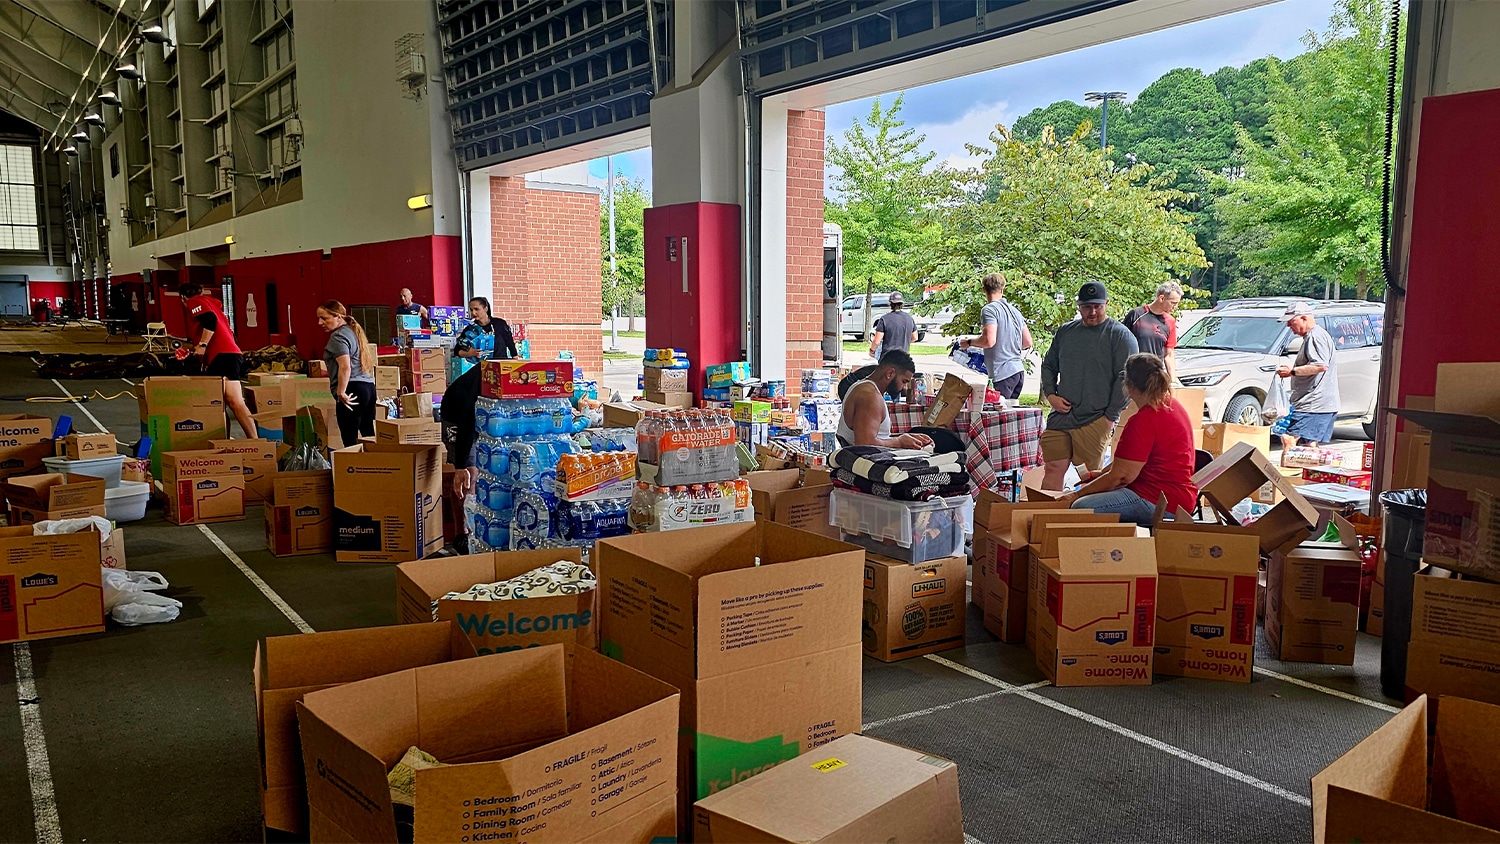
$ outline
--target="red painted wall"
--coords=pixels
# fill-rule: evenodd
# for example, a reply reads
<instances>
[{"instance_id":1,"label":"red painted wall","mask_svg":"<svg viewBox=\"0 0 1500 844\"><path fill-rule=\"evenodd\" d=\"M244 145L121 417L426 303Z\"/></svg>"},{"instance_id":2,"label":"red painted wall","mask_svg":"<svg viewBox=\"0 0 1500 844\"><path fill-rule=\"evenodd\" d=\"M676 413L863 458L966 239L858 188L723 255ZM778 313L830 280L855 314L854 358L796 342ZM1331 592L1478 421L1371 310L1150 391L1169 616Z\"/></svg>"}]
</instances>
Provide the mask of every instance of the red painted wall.
<instances>
[{"instance_id":1,"label":"red painted wall","mask_svg":"<svg viewBox=\"0 0 1500 844\"><path fill-rule=\"evenodd\" d=\"M30 300L46 299L53 308L57 307L57 298L68 299L76 299L76 288L74 282L42 281L33 281L28 283L28 291Z\"/></svg>"}]
</instances>

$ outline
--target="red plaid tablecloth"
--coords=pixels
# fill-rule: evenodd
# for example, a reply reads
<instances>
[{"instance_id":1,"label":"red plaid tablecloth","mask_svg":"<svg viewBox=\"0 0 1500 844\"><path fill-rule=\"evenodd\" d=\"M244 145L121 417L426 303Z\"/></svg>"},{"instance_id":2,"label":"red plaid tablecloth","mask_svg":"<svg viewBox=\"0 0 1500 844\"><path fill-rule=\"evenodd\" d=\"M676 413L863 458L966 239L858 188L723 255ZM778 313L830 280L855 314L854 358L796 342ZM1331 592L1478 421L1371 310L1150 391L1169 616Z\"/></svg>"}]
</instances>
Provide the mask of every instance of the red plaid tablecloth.
<instances>
[{"instance_id":1,"label":"red plaid tablecloth","mask_svg":"<svg viewBox=\"0 0 1500 844\"><path fill-rule=\"evenodd\" d=\"M976 413L961 413L949 427L958 434L966 449L966 467L971 479L971 493L976 494L979 489L997 489L997 478L1009 472L1022 471L1041 465L1040 438L1045 422L1044 411L1039 408L1008 408L1001 410L986 410ZM892 432L904 432L923 425L922 414L926 408L910 405L889 405Z\"/></svg>"}]
</instances>

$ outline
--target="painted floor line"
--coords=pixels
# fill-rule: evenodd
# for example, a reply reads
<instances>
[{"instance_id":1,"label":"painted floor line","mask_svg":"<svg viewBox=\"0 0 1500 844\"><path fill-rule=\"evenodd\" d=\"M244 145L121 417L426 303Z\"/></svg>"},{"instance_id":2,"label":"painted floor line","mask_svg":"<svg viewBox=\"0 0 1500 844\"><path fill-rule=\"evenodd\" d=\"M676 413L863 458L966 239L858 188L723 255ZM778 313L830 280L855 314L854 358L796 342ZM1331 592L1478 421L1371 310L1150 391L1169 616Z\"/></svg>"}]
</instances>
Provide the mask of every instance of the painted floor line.
<instances>
[{"instance_id":1,"label":"painted floor line","mask_svg":"<svg viewBox=\"0 0 1500 844\"><path fill-rule=\"evenodd\" d=\"M1288 675L1275 672L1258 666L1253 669L1255 673L1332 696L1353 702L1392 714L1399 712L1399 708L1382 702L1363 697Z\"/></svg>"},{"instance_id":2,"label":"painted floor line","mask_svg":"<svg viewBox=\"0 0 1500 844\"><path fill-rule=\"evenodd\" d=\"M26 641L13 644L13 658L16 676L16 684L34 819L34 830L38 844L62 844L63 840L55 790L51 772L50 759L43 728L30 648Z\"/></svg>"},{"instance_id":3,"label":"painted floor line","mask_svg":"<svg viewBox=\"0 0 1500 844\"><path fill-rule=\"evenodd\" d=\"M1049 684L1046 680L1017 688L1013 690L999 690L909 712L863 724L860 730L865 731L926 716L965 705L982 701L1001 696L1014 694L1018 691L1035 689Z\"/></svg>"},{"instance_id":4,"label":"painted floor line","mask_svg":"<svg viewBox=\"0 0 1500 844\"><path fill-rule=\"evenodd\" d=\"M1209 759L1107 720L1011 684L934 654L925 658L998 688L1012 690L1014 694L1069 716L1117 734L1190 763L1302 806L1311 806L1309 798Z\"/></svg>"},{"instance_id":5,"label":"painted floor line","mask_svg":"<svg viewBox=\"0 0 1500 844\"><path fill-rule=\"evenodd\" d=\"M74 398L71 403L80 410L96 427L99 432L104 433L111 433L84 405ZM61 384L56 378L50 379L65 396L71 397L73 393Z\"/></svg>"},{"instance_id":6,"label":"painted floor line","mask_svg":"<svg viewBox=\"0 0 1500 844\"><path fill-rule=\"evenodd\" d=\"M207 526L200 524L198 528L219 550L231 563L235 565L278 610L302 633L316 632L300 615Z\"/></svg>"},{"instance_id":7,"label":"painted floor line","mask_svg":"<svg viewBox=\"0 0 1500 844\"><path fill-rule=\"evenodd\" d=\"M964 844L983 844L983 842L966 832L964 834Z\"/></svg>"}]
</instances>

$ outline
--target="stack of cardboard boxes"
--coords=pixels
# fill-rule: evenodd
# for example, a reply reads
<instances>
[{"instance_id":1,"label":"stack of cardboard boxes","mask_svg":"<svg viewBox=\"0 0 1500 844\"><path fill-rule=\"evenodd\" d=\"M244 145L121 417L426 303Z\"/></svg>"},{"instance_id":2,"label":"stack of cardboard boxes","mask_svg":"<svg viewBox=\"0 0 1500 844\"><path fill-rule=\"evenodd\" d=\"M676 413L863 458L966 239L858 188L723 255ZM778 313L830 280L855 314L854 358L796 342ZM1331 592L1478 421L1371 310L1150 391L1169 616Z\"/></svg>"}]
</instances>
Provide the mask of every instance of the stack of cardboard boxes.
<instances>
[{"instance_id":1,"label":"stack of cardboard boxes","mask_svg":"<svg viewBox=\"0 0 1500 844\"><path fill-rule=\"evenodd\" d=\"M441 394L445 391L448 381L447 350L442 348L413 348L407 350L401 365L401 384L408 392Z\"/></svg>"},{"instance_id":2,"label":"stack of cardboard boxes","mask_svg":"<svg viewBox=\"0 0 1500 844\"><path fill-rule=\"evenodd\" d=\"M152 475L159 480L162 476L162 455L168 452L205 448L210 440L222 439L228 436L221 378L185 376L158 376L145 379L139 387L138 399L142 435L151 439Z\"/></svg>"}]
</instances>

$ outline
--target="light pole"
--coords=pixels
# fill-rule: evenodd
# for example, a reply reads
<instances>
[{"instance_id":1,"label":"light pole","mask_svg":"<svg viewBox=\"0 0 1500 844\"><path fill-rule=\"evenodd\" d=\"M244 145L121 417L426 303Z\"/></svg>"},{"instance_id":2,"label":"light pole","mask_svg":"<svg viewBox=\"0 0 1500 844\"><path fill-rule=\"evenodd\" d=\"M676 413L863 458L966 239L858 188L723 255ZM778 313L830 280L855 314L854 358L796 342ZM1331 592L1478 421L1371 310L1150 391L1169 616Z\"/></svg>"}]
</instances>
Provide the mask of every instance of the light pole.
<instances>
[{"instance_id":1,"label":"light pole","mask_svg":"<svg viewBox=\"0 0 1500 844\"><path fill-rule=\"evenodd\" d=\"M1099 102L1101 106L1101 149L1107 148L1107 110L1108 102L1112 100L1122 101L1127 97L1126 92L1114 91L1106 92L1087 92L1084 99L1088 102Z\"/></svg>"},{"instance_id":2,"label":"light pole","mask_svg":"<svg viewBox=\"0 0 1500 844\"><path fill-rule=\"evenodd\" d=\"M607 156L608 200L608 221L609 261L611 281L612 298L616 298L618 283L616 257L615 200L615 180L612 156ZM618 315L618 302L612 305L611 320L611 345L609 351L619 352L617 327Z\"/></svg>"}]
</instances>

